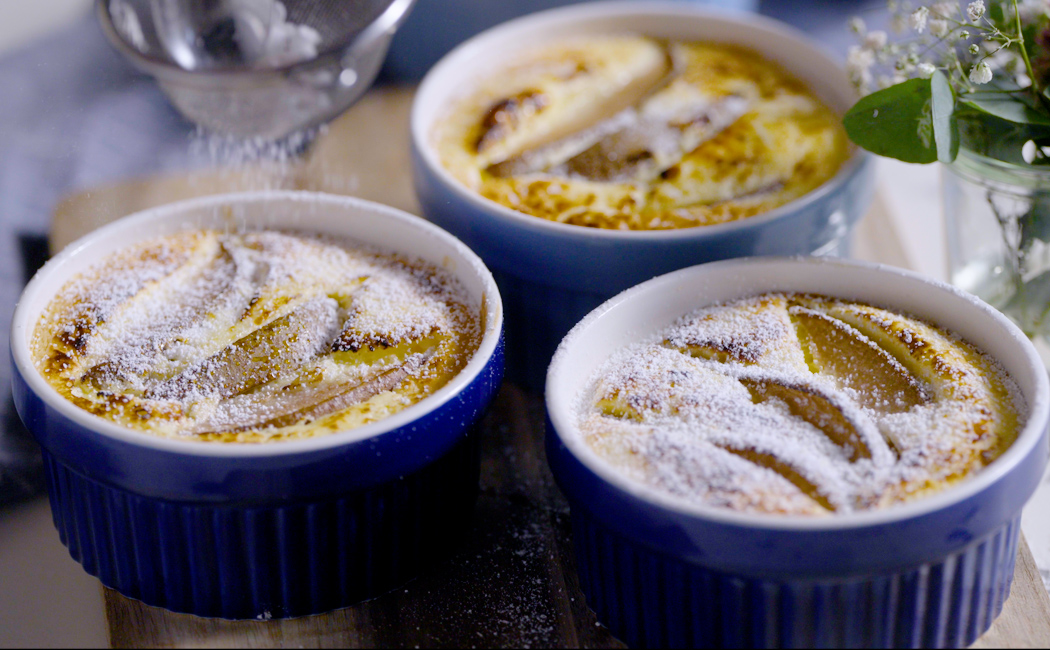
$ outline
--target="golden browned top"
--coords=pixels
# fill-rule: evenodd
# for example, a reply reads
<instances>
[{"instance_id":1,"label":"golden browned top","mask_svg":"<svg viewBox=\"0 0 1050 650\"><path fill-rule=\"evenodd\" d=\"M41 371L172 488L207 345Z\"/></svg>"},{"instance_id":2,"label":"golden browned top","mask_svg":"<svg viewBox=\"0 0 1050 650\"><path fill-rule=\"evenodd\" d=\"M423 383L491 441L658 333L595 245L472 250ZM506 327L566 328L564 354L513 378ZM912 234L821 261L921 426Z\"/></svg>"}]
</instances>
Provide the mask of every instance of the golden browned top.
<instances>
[{"instance_id":1,"label":"golden browned top","mask_svg":"<svg viewBox=\"0 0 1050 650\"><path fill-rule=\"evenodd\" d=\"M800 81L750 50L731 45L695 42L665 42L639 36L612 35L581 38L539 48L494 74L450 107L433 134L443 165L467 187L511 209L558 222L600 228L642 230L680 228L722 223L767 211L807 194L834 176L848 155L847 141L838 116L818 100Z\"/></svg>"},{"instance_id":2,"label":"golden browned top","mask_svg":"<svg viewBox=\"0 0 1050 650\"><path fill-rule=\"evenodd\" d=\"M480 334L478 307L469 305L459 284L443 270L337 239L274 231L234 233L198 229L144 242L111 256L68 282L55 297L34 329L32 348L38 370L58 392L82 409L135 430L193 440L255 442L309 437L344 430L379 420L424 398L457 375L476 349Z\"/></svg>"},{"instance_id":3,"label":"golden browned top","mask_svg":"<svg viewBox=\"0 0 1050 650\"><path fill-rule=\"evenodd\" d=\"M636 479L690 500L750 512L823 514L880 508L936 492L974 474L996 459L1017 438L1026 410L1013 382L995 362L952 334L915 318L860 303L812 295L769 294L694 311L654 338L616 353L600 370L583 398L580 421L585 441L603 457Z\"/></svg>"}]
</instances>

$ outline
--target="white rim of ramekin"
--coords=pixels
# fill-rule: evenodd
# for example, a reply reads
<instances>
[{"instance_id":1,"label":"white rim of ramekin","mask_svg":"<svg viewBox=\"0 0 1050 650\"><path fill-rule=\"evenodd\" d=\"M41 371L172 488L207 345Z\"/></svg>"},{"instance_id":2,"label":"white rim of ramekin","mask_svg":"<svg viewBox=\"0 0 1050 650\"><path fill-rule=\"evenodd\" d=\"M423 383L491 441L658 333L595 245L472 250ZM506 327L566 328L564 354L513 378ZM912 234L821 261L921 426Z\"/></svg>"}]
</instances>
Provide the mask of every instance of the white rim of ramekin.
<instances>
[{"instance_id":1,"label":"white rim of ramekin","mask_svg":"<svg viewBox=\"0 0 1050 650\"><path fill-rule=\"evenodd\" d=\"M753 257L717 261L672 272L645 282L623 292L598 307L575 326L564 338L549 367L546 381L545 402L555 435L577 460L611 486L634 497L679 515L743 528L809 531L829 531L861 528L889 524L930 514L963 501L986 489L1015 468L1039 443L1050 419L1050 377L1038 353L1026 335L1008 318L976 297L955 287L904 269L856 260L802 257ZM690 502L628 478L614 468L586 445L572 417L573 407L579 397L556 389L559 373L573 372L560 368L575 339L585 336L589 327L611 309L642 294L675 284L684 275L704 275L702 270L711 267L725 268L764 263L855 267L874 274L888 273L928 287L928 291L945 292L968 303L969 308L982 312L998 324L1024 355L1034 386L1034 395L1024 395L1029 407L1028 419L1017 438L1002 455L976 475L933 495L878 510L813 517L802 515L746 514L724 508ZM787 290L756 287L740 296ZM695 305L683 307L682 314L707 304L699 297ZM637 333L642 337L654 334L654 329ZM609 349L605 358L615 350Z\"/></svg>"},{"instance_id":2,"label":"white rim of ramekin","mask_svg":"<svg viewBox=\"0 0 1050 650\"><path fill-rule=\"evenodd\" d=\"M831 179L796 200L757 215L726 223L668 230L639 230L625 231L584 227L556 222L512 210L467 188L442 165L433 143L432 131L445 106L434 106L427 96L447 76L454 75L461 61L478 57L508 38L520 37L519 32L541 32L544 26L613 17L625 17L645 15L678 17L726 22L770 32L791 40L811 55L824 58L829 65L842 72L842 89L856 97L841 65L825 50L813 42L802 32L780 21L754 14L728 11L681 1L655 0L651 2L638 2L634 0L611 0L578 4L539 12L505 22L468 39L440 59L424 77L414 98L410 120L410 137L424 164L458 198L493 216L509 220L517 226L553 235L611 242L697 239L756 227L791 215L821 200L847 183L871 155L852 144L853 153Z\"/></svg>"},{"instance_id":3,"label":"white rim of ramekin","mask_svg":"<svg viewBox=\"0 0 1050 650\"><path fill-rule=\"evenodd\" d=\"M314 452L366 440L400 428L439 408L461 393L481 373L495 352L503 325L503 307L494 279L480 258L454 236L421 218L385 205L353 197L313 192L274 190L213 195L164 205L138 212L101 227L70 244L42 267L26 286L16 306L12 322L11 350L16 367L33 393L63 416L94 433L136 446L180 454L221 457L268 457ZM427 236L441 240L467 264L448 271L458 279L474 274L483 286L485 328L478 348L466 366L442 388L417 403L379 421L348 430L306 439L263 443L218 443L168 438L126 428L80 409L64 398L48 384L33 364L28 343L35 323L29 323L28 304L49 276L61 273L65 264L115 234L149 221L176 222L182 215L196 210L261 201L299 201L338 204L355 211L364 210L408 224ZM347 236L369 245L366 238L329 230L328 234ZM69 280L67 276L57 284L56 289ZM187 222L187 230L196 227Z\"/></svg>"}]
</instances>

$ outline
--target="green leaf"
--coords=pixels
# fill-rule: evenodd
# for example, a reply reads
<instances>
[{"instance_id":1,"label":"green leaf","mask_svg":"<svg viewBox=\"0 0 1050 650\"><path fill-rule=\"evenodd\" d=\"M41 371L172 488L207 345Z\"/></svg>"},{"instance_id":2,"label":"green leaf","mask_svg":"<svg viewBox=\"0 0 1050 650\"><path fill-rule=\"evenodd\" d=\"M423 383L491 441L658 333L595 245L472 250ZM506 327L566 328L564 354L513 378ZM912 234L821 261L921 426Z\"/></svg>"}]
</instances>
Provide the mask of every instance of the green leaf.
<instances>
[{"instance_id":1,"label":"green leaf","mask_svg":"<svg viewBox=\"0 0 1050 650\"><path fill-rule=\"evenodd\" d=\"M859 100L844 116L843 123L849 137L854 143L875 154L913 163L931 163L938 159L932 116L932 98L931 83L929 79L912 79L875 92Z\"/></svg>"},{"instance_id":2,"label":"green leaf","mask_svg":"<svg viewBox=\"0 0 1050 650\"><path fill-rule=\"evenodd\" d=\"M992 115L1001 119L1018 124L1044 126L1050 126L1050 117L1045 113L1034 109L1027 98L1026 94L1019 95L1013 93L991 92L977 92L959 96L959 103L969 108Z\"/></svg>"},{"instance_id":3,"label":"green leaf","mask_svg":"<svg viewBox=\"0 0 1050 650\"><path fill-rule=\"evenodd\" d=\"M958 123L953 118L955 103L953 92L946 76L938 70L934 72L930 80L931 92L931 117L938 160L943 163L950 163L954 161L958 153L959 147L959 130Z\"/></svg>"}]
</instances>

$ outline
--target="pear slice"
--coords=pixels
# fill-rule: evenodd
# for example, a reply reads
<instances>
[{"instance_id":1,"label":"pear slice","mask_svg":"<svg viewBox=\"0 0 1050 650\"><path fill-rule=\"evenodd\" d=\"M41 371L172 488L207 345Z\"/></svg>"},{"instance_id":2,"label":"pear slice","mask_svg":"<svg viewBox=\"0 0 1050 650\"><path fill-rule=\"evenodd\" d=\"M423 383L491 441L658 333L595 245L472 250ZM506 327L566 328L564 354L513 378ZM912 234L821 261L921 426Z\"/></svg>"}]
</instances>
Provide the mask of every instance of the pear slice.
<instances>
[{"instance_id":1,"label":"pear slice","mask_svg":"<svg viewBox=\"0 0 1050 650\"><path fill-rule=\"evenodd\" d=\"M383 392L393 390L405 379L419 372L434 355L434 350L419 354L412 354L402 363L372 375L361 381L342 383L305 383L297 382L264 396L257 394L240 396L225 404L197 427L194 433L200 435L217 435L230 430L228 422L236 421L235 431L244 431L291 426L297 423L312 421L362 403ZM265 404L257 404L255 409L260 415L253 421L245 422L243 416L245 405L236 403L238 399L248 402L258 402L261 396L265 399Z\"/></svg>"},{"instance_id":2,"label":"pear slice","mask_svg":"<svg viewBox=\"0 0 1050 650\"><path fill-rule=\"evenodd\" d=\"M719 448L738 456L750 462L775 472L795 486L804 494L827 510L833 512L838 509L819 486L803 474L791 464L770 453L761 452L755 449L743 446L715 443Z\"/></svg>"},{"instance_id":3,"label":"pear slice","mask_svg":"<svg viewBox=\"0 0 1050 650\"><path fill-rule=\"evenodd\" d=\"M996 368L974 348L917 319L900 316L876 307L830 299L810 298L806 305L853 327L885 350L912 374L922 380L929 388L932 403L950 407L970 433L965 443L960 442L955 448L938 451L938 465L944 477L962 476L971 469L991 462L1011 443L1017 430L1017 417L1010 392ZM903 442L894 441L903 453Z\"/></svg>"},{"instance_id":4,"label":"pear slice","mask_svg":"<svg viewBox=\"0 0 1050 650\"><path fill-rule=\"evenodd\" d=\"M600 413L619 419L640 422L661 417L694 414L716 395L740 404L750 404L750 396L737 380L716 368L669 348L658 345L647 345L640 354L627 356L610 365L607 372L594 386L594 402Z\"/></svg>"},{"instance_id":5,"label":"pear slice","mask_svg":"<svg viewBox=\"0 0 1050 650\"><path fill-rule=\"evenodd\" d=\"M290 313L273 321L241 338L218 353L159 384L147 392L147 396L153 398L183 399L192 393L225 397L243 393L296 369L304 362L324 348L338 323L336 302L326 296L319 296L309 300Z\"/></svg>"},{"instance_id":6,"label":"pear slice","mask_svg":"<svg viewBox=\"0 0 1050 650\"><path fill-rule=\"evenodd\" d=\"M703 142L720 133L748 110L751 102L740 96L713 97L680 79L646 100L624 127L611 133L564 163L549 170L553 174L606 182L630 182L641 183L653 181Z\"/></svg>"},{"instance_id":7,"label":"pear slice","mask_svg":"<svg viewBox=\"0 0 1050 650\"><path fill-rule=\"evenodd\" d=\"M807 360L814 372L831 376L840 387L851 390L854 398L861 406L882 413L899 413L930 400L929 392L916 377L889 353L855 328L819 312L799 306L792 306L789 311Z\"/></svg>"},{"instance_id":8,"label":"pear slice","mask_svg":"<svg viewBox=\"0 0 1050 650\"><path fill-rule=\"evenodd\" d=\"M823 391L816 386L799 383L791 383L775 378L760 378L744 377L739 380L751 392L753 400L758 403L771 399L778 399L787 404L790 414L805 421L818 429L833 442L847 452L852 463L864 458L873 460L877 465L884 466L892 463L896 458L873 424L860 421L860 413L848 414L846 405L829 392Z\"/></svg>"},{"instance_id":9,"label":"pear slice","mask_svg":"<svg viewBox=\"0 0 1050 650\"><path fill-rule=\"evenodd\" d=\"M476 126L475 149L482 168L559 140L599 123L636 103L667 75L671 67L667 51L653 40L634 36L597 36L573 40L559 47L546 49L542 54L526 60L506 72L502 79L491 80L494 97Z\"/></svg>"},{"instance_id":10,"label":"pear slice","mask_svg":"<svg viewBox=\"0 0 1050 650\"><path fill-rule=\"evenodd\" d=\"M49 352L42 365L68 377L75 377L105 360L112 345L119 345L130 313L139 311L139 305L148 304L154 308L165 301L176 289L201 273L213 260L218 251L218 242L213 232L178 233L160 243L117 255L104 266L90 271L82 279L68 284L56 298L55 305L70 305L64 326L56 329L50 341L34 344L40 346L49 345ZM42 328L38 328L34 336L39 336Z\"/></svg>"},{"instance_id":11,"label":"pear slice","mask_svg":"<svg viewBox=\"0 0 1050 650\"><path fill-rule=\"evenodd\" d=\"M664 345L697 358L751 365L761 364L771 368L776 367L804 370L807 366L795 340L795 333L788 314L786 298L780 294L769 294L730 305L715 305L690 314L675 325L665 338Z\"/></svg>"},{"instance_id":12,"label":"pear slice","mask_svg":"<svg viewBox=\"0 0 1050 650\"><path fill-rule=\"evenodd\" d=\"M543 172L554 175L603 182L649 182L677 163L688 152L723 130L747 111L751 102L739 96L713 97L688 84L673 82L645 101L638 110L628 109L590 128L539 148L533 149L489 167L488 171L496 176Z\"/></svg>"}]
</instances>

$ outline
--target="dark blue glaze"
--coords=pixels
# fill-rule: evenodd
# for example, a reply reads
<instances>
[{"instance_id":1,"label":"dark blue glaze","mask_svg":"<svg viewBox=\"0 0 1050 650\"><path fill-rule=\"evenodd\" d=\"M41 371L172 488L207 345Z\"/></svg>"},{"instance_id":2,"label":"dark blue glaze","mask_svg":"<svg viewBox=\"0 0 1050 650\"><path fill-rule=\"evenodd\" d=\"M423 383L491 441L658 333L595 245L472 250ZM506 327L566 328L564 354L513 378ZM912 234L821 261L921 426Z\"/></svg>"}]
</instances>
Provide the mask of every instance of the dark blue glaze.
<instances>
[{"instance_id":1,"label":"dark blue glaze","mask_svg":"<svg viewBox=\"0 0 1050 650\"><path fill-rule=\"evenodd\" d=\"M452 550L468 529L478 487L478 422L502 383L504 348L502 336L480 373L459 393L411 423L364 440L306 453L245 457L178 453L134 444L97 433L66 418L31 391L15 365L13 394L18 412L43 449L45 472L55 525L71 556L109 587L151 605L205 617L254 618L301 616L343 607L380 594L407 581Z\"/></svg>"},{"instance_id":2,"label":"dark blue glaze","mask_svg":"<svg viewBox=\"0 0 1050 650\"><path fill-rule=\"evenodd\" d=\"M563 445L548 419L546 443L548 460L557 482L570 502L582 588L601 621L632 646L694 645L732 647L751 646L966 647L992 624L1009 592L1016 552L1021 508L1034 491L1047 464L1050 442L1045 428L1032 452L984 490L942 509L899 521L806 530L730 523L665 508L629 494L602 480Z\"/></svg>"}]
</instances>

